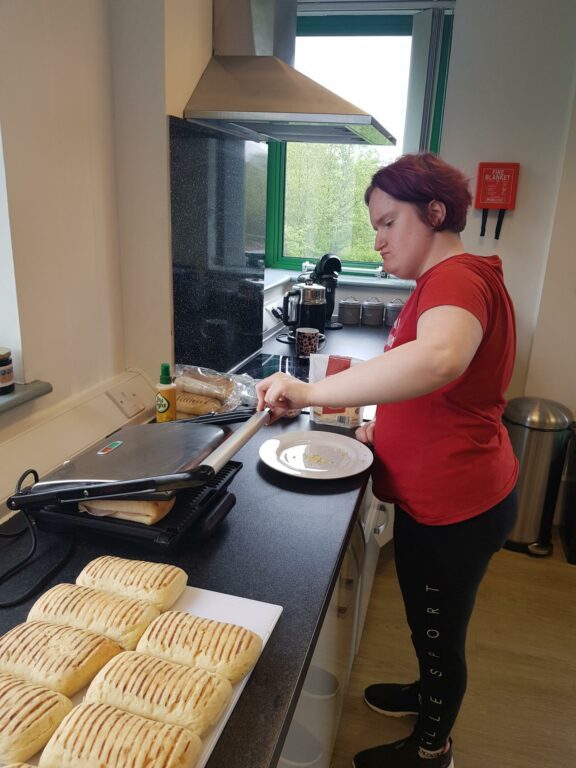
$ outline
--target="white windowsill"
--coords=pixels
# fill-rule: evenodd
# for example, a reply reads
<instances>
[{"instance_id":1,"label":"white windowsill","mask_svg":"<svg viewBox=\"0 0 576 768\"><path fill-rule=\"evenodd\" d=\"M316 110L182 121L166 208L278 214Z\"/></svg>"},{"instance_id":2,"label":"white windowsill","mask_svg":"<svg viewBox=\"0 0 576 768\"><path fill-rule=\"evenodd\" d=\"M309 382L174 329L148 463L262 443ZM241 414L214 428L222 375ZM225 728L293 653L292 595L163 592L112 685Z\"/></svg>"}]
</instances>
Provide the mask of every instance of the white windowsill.
<instances>
[{"instance_id":1,"label":"white windowsill","mask_svg":"<svg viewBox=\"0 0 576 768\"><path fill-rule=\"evenodd\" d=\"M340 273L338 277L338 286L349 285L363 286L374 288L393 288L411 290L415 287L415 281L411 280L404 280L396 278L384 278L368 276L367 277L350 275ZM270 268L265 268L265 290L268 290L276 286L284 283L288 280L296 282L302 271L298 271Z\"/></svg>"},{"instance_id":2,"label":"white windowsill","mask_svg":"<svg viewBox=\"0 0 576 768\"><path fill-rule=\"evenodd\" d=\"M28 401L38 398L51 392L53 388L50 383L38 380L25 384L16 384L14 392L0 396L0 413L10 410Z\"/></svg>"}]
</instances>

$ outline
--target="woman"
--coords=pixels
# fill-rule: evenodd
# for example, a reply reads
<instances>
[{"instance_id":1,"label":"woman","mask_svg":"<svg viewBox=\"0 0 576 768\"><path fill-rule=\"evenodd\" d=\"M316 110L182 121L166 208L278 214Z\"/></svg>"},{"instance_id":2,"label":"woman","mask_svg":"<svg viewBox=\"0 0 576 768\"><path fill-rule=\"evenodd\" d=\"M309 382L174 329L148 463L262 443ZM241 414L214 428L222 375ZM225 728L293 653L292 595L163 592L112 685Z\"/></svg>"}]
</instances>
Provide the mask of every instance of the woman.
<instances>
[{"instance_id":1,"label":"woman","mask_svg":"<svg viewBox=\"0 0 576 768\"><path fill-rule=\"evenodd\" d=\"M417 714L415 729L408 739L362 751L354 757L354 768L448 768L453 765L451 734L466 688L465 637L477 590L492 555L503 545L514 523L518 506L514 489L519 467L501 419L515 356L515 329L513 307L504 285L500 258L467 255L460 239L471 197L464 174L430 153L404 156L376 173L364 196L385 270L400 278L416 280L416 286L389 335L384 354L311 385L278 373L258 384L259 408L272 407L274 417L307 405L352 406L378 403L375 421L357 430L358 439L374 446L373 489L378 498L395 503L394 535L396 568L419 666L419 680L411 684L375 684L365 690L366 704L385 715Z\"/></svg>"}]
</instances>

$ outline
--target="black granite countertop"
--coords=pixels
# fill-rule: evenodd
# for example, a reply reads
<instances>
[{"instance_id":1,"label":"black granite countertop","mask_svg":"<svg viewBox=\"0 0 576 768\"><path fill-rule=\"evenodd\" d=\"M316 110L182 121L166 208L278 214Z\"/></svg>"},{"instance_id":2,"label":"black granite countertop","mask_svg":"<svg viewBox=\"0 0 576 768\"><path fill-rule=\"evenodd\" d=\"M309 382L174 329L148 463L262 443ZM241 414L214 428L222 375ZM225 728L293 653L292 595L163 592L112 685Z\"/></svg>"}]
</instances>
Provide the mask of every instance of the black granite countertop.
<instances>
[{"instance_id":1,"label":"black granite countertop","mask_svg":"<svg viewBox=\"0 0 576 768\"><path fill-rule=\"evenodd\" d=\"M189 585L283 606L282 614L207 764L207 768L272 768L277 764L344 554L350 538L368 474L332 481L318 481L289 477L274 471L259 461L258 451L261 443L283 430L302 430L310 428L309 416L305 415L261 429L234 457L244 465L229 487L238 501L207 543L188 543L172 554L122 543L105 537L79 535L72 554L60 571L47 582L45 589L57 583L74 581L81 568L90 560L103 553L174 563L187 571ZM369 358L382 352L389 330L385 327L349 327L327 332L327 341L321 352ZM24 592L63 555L68 537L40 530L38 550L33 564L0 588L0 601L5 601ZM14 540L0 537L1 560L0 575L28 548L27 535ZM35 598L13 608L0 608L0 634L24 620ZM294 355L293 347L271 339L265 342L261 351L271 354ZM1 528L5 532L22 525L16 517Z\"/></svg>"},{"instance_id":2,"label":"black granite countertop","mask_svg":"<svg viewBox=\"0 0 576 768\"><path fill-rule=\"evenodd\" d=\"M320 354L334 354L350 356L365 360L374 357L382 352L390 331L388 326L344 326L340 329L326 331L326 340L319 350ZM294 344L283 343L276 338L283 331L278 331L264 342L262 351L270 354L295 355Z\"/></svg>"},{"instance_id":3,"label":"black granite countertop","mask_svg":"<svg viewBox=\"0 0 576 768\"><path fill-rule=\"evenodd\" d=\"M151 551L92 534L78 539L74 552L62 569L50 579L45 588L57 583L74 581L81 568L92 558L107 553L174 563L187 571L190 585L280 605L283 612L208 762L208 768L269 768L277 763L342 559L351 533L366 480L366 474L334 481L317 481L288 477L269 468L258 459L260 443L283 430L300 430L309 428L308 416L303 415L291 422L276 424L261 430L235 456L244 466L229 487L237 498L236 506L205 544L189 544L173 554ZM40 530L38 555L33 565L0 587L0 602L22 593L59 558L65 547L65 537ZM16 607L0 609L0 632L4 632L25 619L32 600ZM4 572L28 547L25 536L16 541L0 538ZM13 518L6 526L16 526L19 522Z\"/></svg>"}]
</instances>

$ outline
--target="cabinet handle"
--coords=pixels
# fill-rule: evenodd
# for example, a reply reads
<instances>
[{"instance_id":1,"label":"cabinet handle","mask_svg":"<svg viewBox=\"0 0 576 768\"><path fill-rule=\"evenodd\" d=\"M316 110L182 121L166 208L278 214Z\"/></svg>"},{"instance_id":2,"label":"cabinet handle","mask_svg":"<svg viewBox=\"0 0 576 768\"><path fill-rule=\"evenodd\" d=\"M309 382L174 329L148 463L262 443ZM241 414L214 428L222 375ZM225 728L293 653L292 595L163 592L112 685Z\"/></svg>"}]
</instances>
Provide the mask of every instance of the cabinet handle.
<instances>
[{"instance_id":1,"label":"cabinet handle","mask_svg":"<svg viewBox=\"0 0 576 768\"><path fill-rule=\"evenodd\" d=\"M388 524L390 521L390 516L385 506L379 507L384 514L384 520L378 525L373 529L372 533L375 533L377 537L384 532L388 526Z\"/></svg>"},{"instance_id":2,"label":"cabinet handle","mask_svg":"<svg viewBox=\"0 0 576 768\"><path fill-rule=\"evenodd\" d=\"M383 506L382 510L384 514L384 519L382 523L381 523L372 530L375 535L381 535L384 531L388 525L389 521L389 517L388 510Z\"/></svg>"},{"instance_id":3,"label":"cabinet handle","mask_svg":"<svg viewBox=\"0 0 576 768\"><path fill-rule=\"evenodd\" d=\"M344 618L347 613L348 609L347 607L343 606L338 606L337 609L337 617L340 618Z\"/></svg>"}]
</instances>

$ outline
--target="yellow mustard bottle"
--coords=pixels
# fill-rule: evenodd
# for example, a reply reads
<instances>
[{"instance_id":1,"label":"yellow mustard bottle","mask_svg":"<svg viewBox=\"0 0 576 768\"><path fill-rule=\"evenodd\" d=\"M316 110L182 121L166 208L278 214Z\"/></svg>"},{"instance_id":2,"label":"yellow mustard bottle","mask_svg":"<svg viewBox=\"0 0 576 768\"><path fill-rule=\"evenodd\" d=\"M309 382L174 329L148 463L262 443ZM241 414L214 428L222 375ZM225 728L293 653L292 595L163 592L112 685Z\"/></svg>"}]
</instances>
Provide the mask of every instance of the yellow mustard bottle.
<instances>
[{"instance_id":1,"label":"yellow mustard bottle","mask_svg":"<svg viewBox=\"0 0 576 768\"><path fill-rule=\"evenodd\" d=\"M176 387L172 380L169 363L162 363L161 365L159 382L156 386L157 393L156 396L156 422L166 422L175 420L176 416Z\"/></svg>"}]
</instances>

